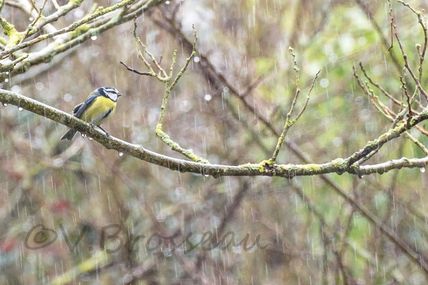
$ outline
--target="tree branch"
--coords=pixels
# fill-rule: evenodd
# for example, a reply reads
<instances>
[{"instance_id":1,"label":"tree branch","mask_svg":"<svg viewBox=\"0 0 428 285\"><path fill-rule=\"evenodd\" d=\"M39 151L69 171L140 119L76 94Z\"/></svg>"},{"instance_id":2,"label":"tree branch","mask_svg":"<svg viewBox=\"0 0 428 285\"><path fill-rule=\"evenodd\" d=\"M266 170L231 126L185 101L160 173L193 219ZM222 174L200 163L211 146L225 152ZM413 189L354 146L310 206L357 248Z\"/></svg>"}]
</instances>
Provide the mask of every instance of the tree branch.
<instances>
[{"instance_id":1,"label":"tree branch","mask_svg":"<svg viewBox=\"0 0 428 285\"><path fill-rule=\"evenodd\" d=\"M15 52L22 49L33 45L41 41L45 41L55 36L62 35L62 37L49 44L40 50L28 52L29 56L18 64L13 64L4 60L0 63L2 66L2 70L7 71L0 74L0 83L10 76L27 72L30 67L42 63L50 62L56 56L61 53L65 52L89 39L94 35L99 34L116 26L134 19L149 9L161 4L166 0L150 0L144 1L124 0L116 4L99 10L86 16L82 19L64 28L58 30L52 33L44 34L32 39L23 42L5 50L0 53L0 57L6 57L11 55ZM113 14L117 9L122 9L122 11ZM130 4L135 3L131 8L127 9ZM56 16L50 20L54 21ZM111 16L107 16L110 12Z\"/></svg>"},{"instance_id":2,"label":"tree branch","mask_svg":"<svg viewBox=\"0 0 428 285\"><path fill-rule=\"evenodd\" d=\"M77 118L67 113L20 94L6 90L0 89L0 102L17 106L71 128L73 128L98 142L108 149L112 149L134 157L144 161L170 169L182 172L189 172L216 177L223 176L277 176L289 178L297 176L310 176L331 173L336 173L341 174L346 172L360 176L375 173L383 173L393 169L406 168L424 168L428 163L428 157L417 159L402 158L398 160L393 160L378 164L359 166L352 166L349 162L358 157L363 157L375 149L392 139L399 136L406 131L408 127L412 127L421 122L428 119L428 109L419 115L413 117L409 124L403 123L385 133L375 140L370 142L362 149L349 158L345 159L339 158L326 163L316 164L281 164L251 163L240 165L231 165L209 164L184 160L166 156L149 150L138 144L133 144L111 136L106 136L104 132Z\"/></svg>"}]
</instances>

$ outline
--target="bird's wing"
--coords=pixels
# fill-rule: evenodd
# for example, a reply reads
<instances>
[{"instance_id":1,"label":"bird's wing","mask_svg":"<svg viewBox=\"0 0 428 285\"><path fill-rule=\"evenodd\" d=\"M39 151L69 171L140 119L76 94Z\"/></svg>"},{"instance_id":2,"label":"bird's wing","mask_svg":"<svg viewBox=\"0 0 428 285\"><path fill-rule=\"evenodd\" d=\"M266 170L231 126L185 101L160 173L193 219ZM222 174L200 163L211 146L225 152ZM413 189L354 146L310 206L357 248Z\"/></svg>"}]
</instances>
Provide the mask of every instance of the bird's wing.
<instances>
[{"instance_id":1,"label":"bird's wing","mask_svg":"<svg viewBox=\"0 0 428 285\"><path fill-rule=\"evenodd\" d=\"M87 108L92 105L92 104L98 96L96 95L91 95L82 103L78 105L73 109L73 113L76 117L80 118Z\"/></svg>"},{"instance_id":2,"label":"bird's wing","mask_svg":"<svg viewBox=\"0 0 428 285\"><path fill-rule=\"evenodd\" d=\"M81 103L77 105L73 108L73 114L76 115L79 109L84 103Z\"/></svg>"}]
</instances>

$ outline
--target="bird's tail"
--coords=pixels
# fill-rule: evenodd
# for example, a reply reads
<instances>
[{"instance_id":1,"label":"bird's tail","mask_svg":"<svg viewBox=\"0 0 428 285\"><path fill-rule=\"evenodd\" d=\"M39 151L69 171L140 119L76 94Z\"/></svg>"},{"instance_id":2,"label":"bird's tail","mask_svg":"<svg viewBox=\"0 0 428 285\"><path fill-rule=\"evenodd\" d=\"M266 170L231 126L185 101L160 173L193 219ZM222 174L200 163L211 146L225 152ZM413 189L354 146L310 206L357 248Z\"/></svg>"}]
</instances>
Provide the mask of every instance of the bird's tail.
<instances>
[{"instance_id":1,"label":"bird's tail","mask_svg":"<svg viewBox=\"0 0 428 285\"><path fill-rule=\"evenodd\" d=\"M64 139L71 140L73 138L77 131L73 129L71 129L61 137L61 140L66 140Z\"/></svg>"}]
</instances>

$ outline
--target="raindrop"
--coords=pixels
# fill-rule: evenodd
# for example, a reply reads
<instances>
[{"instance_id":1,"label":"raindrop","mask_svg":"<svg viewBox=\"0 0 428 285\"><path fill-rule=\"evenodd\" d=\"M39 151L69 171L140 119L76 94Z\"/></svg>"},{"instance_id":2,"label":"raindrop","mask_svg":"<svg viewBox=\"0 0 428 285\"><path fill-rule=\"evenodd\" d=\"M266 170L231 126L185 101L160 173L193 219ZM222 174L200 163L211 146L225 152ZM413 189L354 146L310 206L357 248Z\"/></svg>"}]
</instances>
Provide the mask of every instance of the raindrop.
<instances>
[{"instance_id":1,"label":"raindrop","mask_svg":"<svg viewBox=\"0 0 428 285\"><path fill-rule=\"evenodd\" d=\"M44 88L44 84L41 82L37 82L35 85L36 89L39 91L43 90Z\"/></svg>"},{"instance_id":2,"label":"raindrop","mask_svg":"<svg viewBox=\"0 0 428 285\"><path fill-rule=\"evenodd\" d=\"M232 251L235 253L240 254L238 253L242 253L242 247L240 246L234 246L236 247L232 247Z\"/></svg>"},{"instance_id":3,"label":"raindrop","mask_svg":"<svg viewBox=\"0 0 428 285\"><path fill-rule=\"evenodd\" d=\"M172 250L168 248L166 249L165 249L162 251L164 256L167 257L171 257L172 255Z\"/></svg>"},{"instance_id":4,"label":"raindrop","mask_svg":"<svg viewBox=\"0 0 428 285\"><path fill-rule=\"evenodd\" d=\"M63 98L65 102L69 102L72 101L73 96L71 94L67 93L65 94L64 94Z\"/></svg>"},{"instance_id":5,"label":"raindrop","mask_svg":"<svg viewBox=\"0 0 428 285\"><path fill-rule=\"evenodd\" d=\"M17 93L19 93L21 91L21 87L17 85L15 85L11 87L11 91Z\"/></svg>"},{"instance_id":6,"label":"raindrop","mask_svg":"<svg viewBox=\"0 0 428 285\"><path fill-rule=\"evenodd\" d=\"M144 272L144 268L143 270L142 266L138 268L133 271L133 272L135 276L139 276L143 274Z\"/></svg>"},{"instance_id":7,"label":"raindrop","mask_svg":"<svg viewBox=\"0 0 428 285\"><path fill-rule=\"evenodd\" d=\"M166 1L165 4L168 5L170 4L170 1Z\"/></svg>"},{"instance_id":8,"label":"raindrop","mask_svg":"<svg viewBox=\"0 0 428 285\"><path fill-rule=\"evenodd\" d=\"M99 56L100 52L100 50L98 49L93 49L92 53L91 54L92 57L96 57Z\"/></svg>"},{"instance_id":9,"label":"raindrop","mask_svg":"<svg viewBox=\"0 0 428 285\"><path fill-rule=\"evenodd\" d=\"M332 142L333 142L334 146L338 147L342 145L342 139L339 137L335 137Z\"/></svg>"},{"instance_id":10,"label":"raindrop","mask_svg":"<svg viewBox=\"0 0 428 285\"><path fill-rule=\"evenodd\" d=\"M223 90L222 95L225 96L229 95L229 88L228 87L224 87Z\"/></svg>"},{"instance_id":11,"label":"raindrop","mask_svg":"<svg viewBox=\"0 0 428 285\"><path fill-rule=\"evenodd\" d=\"M156 215L156 220L159 222L164 222L166 218L164 215L160 214Z\"/></svg>"},{"instance_id":12,"label":"raindrop","mask_svg":"<svg viewBox=\"0 0 428 285\"><path fill-rule=\"evenodd\" d=\"M180 103L179 107L181 111L185 113L189 112L192 108L192 105L190 101L188 100L182 100Z\"/></svg>"},{"instance_id":13,"label":"raindrop","mask_svg":"<svg viewBox=\"0 0 428 285\"><path fill-rule=\"evenodd\" d=\"M94 139L91 137L87 138L91 141Z\"/></svg>"},{"instance_id":14,"label":"raindrop","mask_svg":"<svg viewBox=\"0 0 428 285\"><path fill-rule=\"evenodd\" d=\"M193 60L195 63L201 62L200 61L200 57L199 56L195 56Z\"/></svg>"},{"instance_id":15,"label":"raindrop","mask_svg":"<svg viewBox=\"0 0 428 285\"><path fill-rule=\"evenodd\" d=\"M125 154L122 152L120 152L118 153L119 157L121 157Z\"/></svg>"},{"instance_id":16,"label":"raindrop","mask_svg":"<svg viewBox=\"0 0 428 285\"><path fill-rule=\"evenodd\" d=\"M320 80L320 86L323 88L327 88L329 85L329 80L326 78L324 78Z\"/></svg>"},{"instance_id":17,"label":"raindrop","mask_svg":"<svg viewBox=\"0 0 428 285\"><path fill-rule=\"evenodd\" d=\"M423 173L425 173L426 170L425 167L421 167L423 168L420 168L420 172Z\"/></svg>"},{"instance_id":18,"label":"raindrop","mask_svg":"<svg viewBox=\"0 0 428 285\"><path fill-rule=\"evenodd\" d=\"M367 39L364 37L360 37L357 42L359 45L363 46L367 44Z\"/></svg>"},{"instance_id":19,"label":"raindrop","mask_svg":"<svg viewBox=\"0 0 428 285\"><path fill-rule=\"evenodd\" d=\"M122 283L126 283L124 284L130 283L133 279L133 275L131 274L128 274L124 275L124 276L122 280Z\"/></svg>"},{"instance_id":20,"label":"raindrop","mask_svg":"<svg viewBox=\"0 0 428 285\"><path fill-rule=\"evenodd\" d=\"M204 97L204 100L207 101L211 101L212 97L212 95L208 94L207 93Z\"/></svg>"},{"instance_id":21,"label":"raindrop","mask_svg":"<svg viewBox=\"0 0 428 285\"><path fill-rule=\"evenodd\" d=\"M7 83L9 80L8 78L7 78L3 81Z\"/></svg>"},{"instance_id":22,"label":"raindrop","mask_svg":"<svg viewBox=\"0 0 428 285\"><path fill-rule=\"evenodd\" d=\"M84 14L84 11L83 10L79 8L80 9L76 9L73 14L75 18L82 18Z\"/></svg>"},{"instance_id":23,"label":"raindrop","mask_svg":"<svg viewBox=\"0 0 428 285\"><path fill-rule=\"evenodd\" d=\"M91 40L95 41L97 38L97 36L96 35L92 35L91 38Z\"/></svg>"},{"instance_id":24,"label":"raindrop","mask_svg":"<svg viewBox=\"0 0 428 285\"><path fill-rule=\"evenodd\" d=\"M3 106L6 107L9 105L7 103L3 103Z\"/></svg>"},{"instance_id":25,"label":"raindrop","mask_svg":"<svg viewBox=\"0 0 428 285\"><path fill-rule=\"evenodd\" d=\"M355 41L353 37L348 34L344 34L346 35L342 36L339 42L339 45L343 53L348 53L352 51L352 50L355 46Z\"/></svg>"},{"instance_id":26,"label":"raindrop","mask_svg":"<svg viewBox=\"0 0 428 285\"><path fill-rule=\"evenodd\" d=\"M29 21L33 21L35 19L33 17L29 17Z\"/></svg>"},{"instance_id":27,"label":"raindrop","mask_svg":"<svg viewBox=\"0 0 428 285\"><path fill-rule=\"evenodd\" d=\"M174 192L174 195L177 200L181 200L180 199L183 195L184 189L181 187L177 187Z\"/></svg>"},{"instance_id":28,"label":"raindrop","mask_svg":"<svg viewBox=\"0 0 428 285\"><path fill-rule=\"evenodd\" d=\"M24 109L22 107L18 107L18 110L21 111Z\"/></svg>"}]
</instances>

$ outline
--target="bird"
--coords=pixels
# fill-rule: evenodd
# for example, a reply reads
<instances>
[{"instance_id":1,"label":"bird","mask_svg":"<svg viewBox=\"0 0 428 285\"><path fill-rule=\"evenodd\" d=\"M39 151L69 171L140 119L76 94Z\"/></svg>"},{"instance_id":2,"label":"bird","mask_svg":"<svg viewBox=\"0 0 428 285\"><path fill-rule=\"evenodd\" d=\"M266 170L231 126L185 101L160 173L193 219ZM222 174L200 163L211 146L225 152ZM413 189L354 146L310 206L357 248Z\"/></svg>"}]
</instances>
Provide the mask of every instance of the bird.
<instances>
[{"instance_id":1,"label":"bird","mask_svg":"<svg viewBox=\"0 0 428 285\"><path fill-rule=\"evenodd\" d=\"M116 107L117 101L121 94L116 88L112 87L99 87L90 93L87 99L83 102L77 105L73 109L73 115L78 118L97 126L102 130L108 135L108 134L100 125L105 119L114 113ZM78 130L73 129L69 129L61 138L61 140L71 140Z\"/></svg>"}]
</instances>

